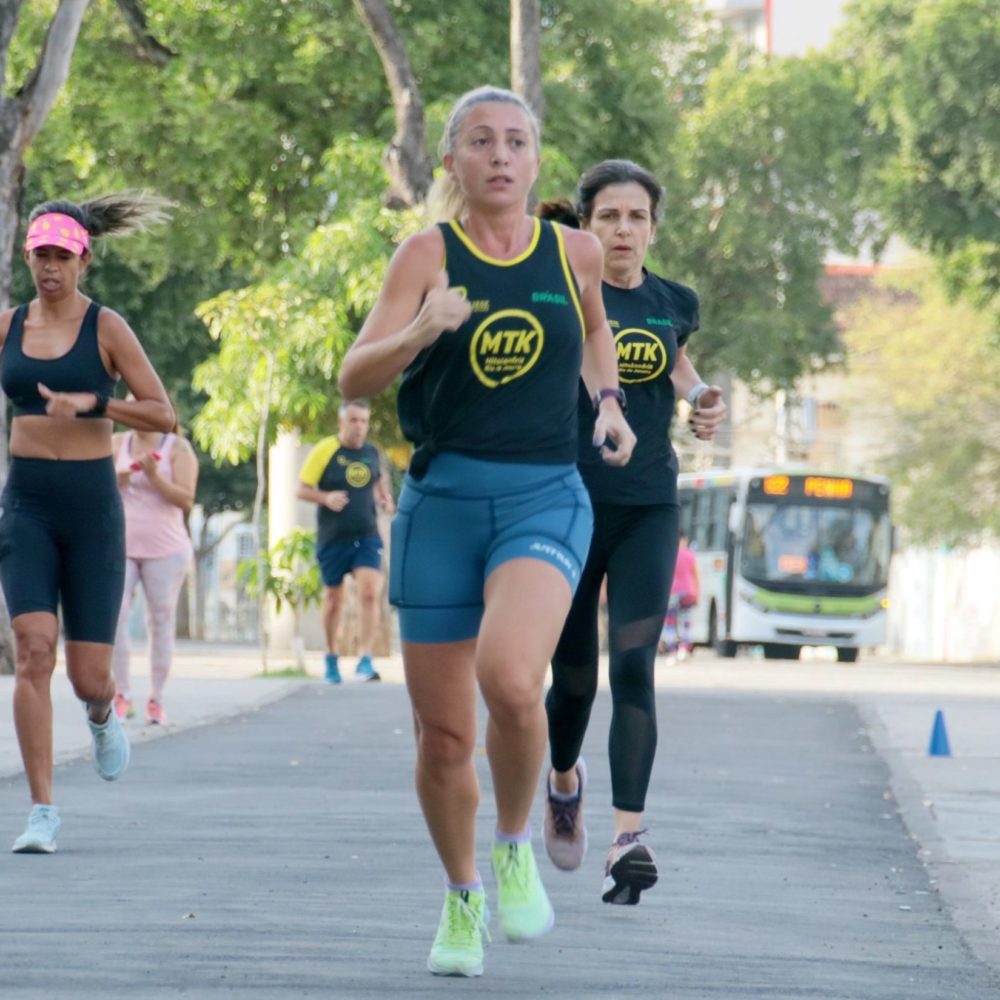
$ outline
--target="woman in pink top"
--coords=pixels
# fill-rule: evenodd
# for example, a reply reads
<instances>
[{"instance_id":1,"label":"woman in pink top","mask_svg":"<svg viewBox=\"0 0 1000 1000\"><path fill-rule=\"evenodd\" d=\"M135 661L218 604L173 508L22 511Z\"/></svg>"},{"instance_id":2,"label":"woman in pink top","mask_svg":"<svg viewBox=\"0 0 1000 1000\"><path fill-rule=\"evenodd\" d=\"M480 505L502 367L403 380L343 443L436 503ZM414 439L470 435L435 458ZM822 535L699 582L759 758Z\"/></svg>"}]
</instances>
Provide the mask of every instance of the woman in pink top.
<instances>
[{"instance_id":1,"label":"woman in pink top","mask_svg":"<svg viewBox=\"0 0 1000 1000\"><path fill-rule=\"evenodd\" d=\"M118 623L112 663L117 690L113 705L118 718L133 717L135 713L130 690L128 624L135 585L141 584L146 604L146 622L150 645L151 686L146 708L146 721L152 725L165 722L161 696L171 666L175 633L175 616L179 594L194 553L184 518L193 505L198 474L197 460L191 445L179 434L176 424L172 433L131 431L113 436L115 464L124 507L126 531L126 571L124 595Z\"/></svg>"},{"instance_id":2,"label":"woman in pink top","mask_svg":"<svg viewBox=\"0 0 1000 1000\"><path fill-rule=\"evenodd\" d=\"M680 659L686 658L693 651L691 612L698 602L700 595L700 585L695 554L688 546L686 534L681 533L668 609L660 644L660 652L676 653Z\"/></svg>"}]
</instances>

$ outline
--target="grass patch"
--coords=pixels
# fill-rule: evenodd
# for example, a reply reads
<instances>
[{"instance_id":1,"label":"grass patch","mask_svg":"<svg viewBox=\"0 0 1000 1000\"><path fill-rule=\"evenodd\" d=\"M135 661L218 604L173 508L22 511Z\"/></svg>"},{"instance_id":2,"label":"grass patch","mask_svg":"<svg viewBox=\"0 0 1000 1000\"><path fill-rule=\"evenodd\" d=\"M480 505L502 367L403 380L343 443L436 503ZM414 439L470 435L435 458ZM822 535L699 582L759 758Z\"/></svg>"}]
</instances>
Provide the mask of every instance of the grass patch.
<instances>
[{"instance_id":1,"label":"grass patch","mask_svg":"<svg viewBox=\"0 0 1000 1000\"><path fill-rule=\"evenodd\" d=\"M266 672L261 671L251 676L256 679L306 679L315 678L315 675L306 670L296 666L290 666L281 668L271 669Z\"/></svg>"}]
</instances>

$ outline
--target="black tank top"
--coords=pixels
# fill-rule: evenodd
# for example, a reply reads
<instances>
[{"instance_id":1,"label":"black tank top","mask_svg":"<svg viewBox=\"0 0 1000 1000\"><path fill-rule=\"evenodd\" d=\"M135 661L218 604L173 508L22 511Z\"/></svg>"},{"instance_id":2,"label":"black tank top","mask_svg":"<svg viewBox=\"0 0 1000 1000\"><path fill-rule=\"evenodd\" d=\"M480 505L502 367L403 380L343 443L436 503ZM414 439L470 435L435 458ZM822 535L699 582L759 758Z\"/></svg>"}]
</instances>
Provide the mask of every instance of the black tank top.
<instances>
[{"instance_id":1,"label":"black tank top","mask_svg":"<svg viewBox=\"0 0 1000 1000\"><path fill-rule=\"evenodd\" d=\"M39 381L55 392L89 392L111 397L117 380L108 373L101 358L98 346L98 316L101 306L92 300L87 310L76 339L67 352L54 359L37 359L23 353L23 331L29 305L21 305L14 313L0 358L0 384L13 405L13 416L45 414L46 402L36 389Z\"/></svg>"},{"instance_id":2,"label":"black tank top","mask_svg":"<svg viewBox=\"0 0 1000 1000\"><path fill-rule=\"evenodd\" d=\"M602 287L605 308L616 346L619 381L627 393L629 423L638 438L629 464L623 467L612 467L603 462L597 450L591 446L595 416L592 402L583 389L579 400L580 472L593 502L627 505L647 505L677 502L677 460L670 441L670 427L675 406L675 391L670 377L680 349L699 325L699 304L697 295L688 287L645 271L642 284L632 289L623 289L605 282Z\"/></svg>"},{"instance_id":3,"label":"black tank top","mask_svg":"<svg viewBox=\"0 0 1000 1000\"><path fill-rule=\"evenodd\" d=\"M559 227L542 220L535 220L534 236L526 252L509 261L494 260L477 249L457 222L439 224L445 244L445 265L451 286L461 288L472 306L471 318L456 331L443 333L434 344L422 351L405 370L398 395L399 422L406 437L418 445L410 473L420 479L430 456L439 451L455 451L491 460L535 464L575 463L577 386L581 369L584 326L577 286L569 265Z\"/></svg>"}]
</instances>

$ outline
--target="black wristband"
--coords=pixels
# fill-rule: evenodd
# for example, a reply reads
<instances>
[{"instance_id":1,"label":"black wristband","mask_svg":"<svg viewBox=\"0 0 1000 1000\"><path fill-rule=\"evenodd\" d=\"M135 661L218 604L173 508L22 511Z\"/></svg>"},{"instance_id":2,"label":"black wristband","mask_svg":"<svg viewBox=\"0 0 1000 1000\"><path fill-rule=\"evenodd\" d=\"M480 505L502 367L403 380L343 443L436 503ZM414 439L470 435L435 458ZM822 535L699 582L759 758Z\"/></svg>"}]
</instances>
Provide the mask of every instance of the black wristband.
<instances>
[{"instance_id":1,"label":"black wristband","mask_svg":"<svg viewBox=\"0 0 1000 1000\"><path fill-rule=\"evenodd\" d=\"M110 397L106 394L98 392L93 393L96 400L94 407L80 414L81 417L94 418L99 418L105 416Z\"/></svg>"}]
</instances>

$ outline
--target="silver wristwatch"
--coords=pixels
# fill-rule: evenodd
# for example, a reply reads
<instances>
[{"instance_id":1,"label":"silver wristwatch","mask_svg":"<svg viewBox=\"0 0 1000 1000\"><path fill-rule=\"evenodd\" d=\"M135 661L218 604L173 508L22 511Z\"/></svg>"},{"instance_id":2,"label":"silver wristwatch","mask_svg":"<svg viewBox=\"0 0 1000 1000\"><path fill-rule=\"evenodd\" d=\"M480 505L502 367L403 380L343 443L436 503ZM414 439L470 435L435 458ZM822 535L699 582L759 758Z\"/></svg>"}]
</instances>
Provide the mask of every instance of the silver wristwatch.
<instances>
[{"instance_id":1,"label":"silver wristwatch","mask_svg":"<svg viewBox=\"0 0 1000 1000\"><path fill-rule=\"evenodd\" d=\"M686 400L692 408L697 408L697 401L702 393L709 388L708 384L704 382L700 382L691 389L687 395Z\"/></svg>"}]
</instances>

